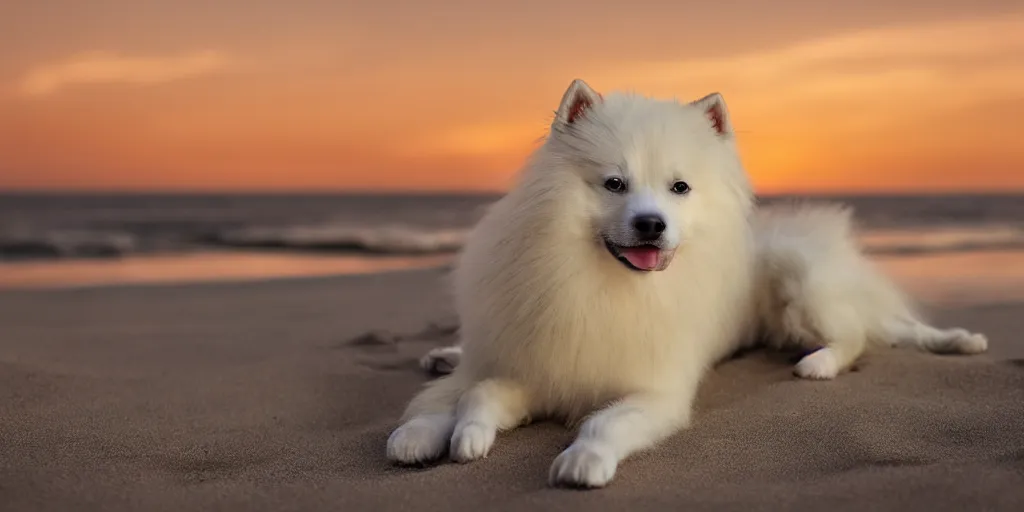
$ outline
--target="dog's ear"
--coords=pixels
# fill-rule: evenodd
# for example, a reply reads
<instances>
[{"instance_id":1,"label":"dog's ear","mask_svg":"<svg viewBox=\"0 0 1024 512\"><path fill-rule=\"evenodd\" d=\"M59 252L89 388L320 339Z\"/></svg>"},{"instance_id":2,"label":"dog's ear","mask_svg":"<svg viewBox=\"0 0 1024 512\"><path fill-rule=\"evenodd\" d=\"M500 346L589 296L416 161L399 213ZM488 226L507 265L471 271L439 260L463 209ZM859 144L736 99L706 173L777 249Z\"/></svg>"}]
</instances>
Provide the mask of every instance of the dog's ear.
<instances>
[{"instance_id":1,"label":"dog's ear","mask_svg":"<svg viewBox=\"0 0 1024 512\"><path fill-rule=\"evenodd\" d=\"M556 113L555 120L556 123L572 124L586 115L587 111L594 105L602 100L601 95L595 91L586 83L580 79L575 79L563 95L560 105Z\"/></svg>"},{"instance_id":2,"label":"dog's ear","mask_svg":"<svg viewBox=\"0 0 1024 512\"><path fill-rule=\"evenodd\" d=\"M711 127L718 135L727 137L733 135L733 130L728 111L721 93L714 92L691 103L703 111L708 119Z\"/></svg>"}]
</instances>

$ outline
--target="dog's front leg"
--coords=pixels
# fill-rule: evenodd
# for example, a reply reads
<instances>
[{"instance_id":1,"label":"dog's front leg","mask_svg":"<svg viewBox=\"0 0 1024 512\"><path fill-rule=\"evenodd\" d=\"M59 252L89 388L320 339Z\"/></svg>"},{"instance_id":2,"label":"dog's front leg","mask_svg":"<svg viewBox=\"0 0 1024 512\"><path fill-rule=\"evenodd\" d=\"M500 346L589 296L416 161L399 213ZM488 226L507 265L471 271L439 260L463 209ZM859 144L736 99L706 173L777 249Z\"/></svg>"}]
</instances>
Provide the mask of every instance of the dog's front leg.
<instances>
[{"instance_id":1,"label":"dog's front leg","mask_svg":"<svg viewBox=\"0 0 1024 512\"><path fill-rule=\"evenodd\" d=\"M527 396L524 390L517 384L508 380L498 379L490 379L478 383L463 396L458 405L457 420L450 444L450 457L457 462L467 462L485 457L491 449L498 431L514 428L528 418L529 408Z\"/></svg>"},{"instance_id":2,"label":"dog's front leg","mask_svg":"<svg viewBox=\"0 0 1024 512\"><path fill-rule=\"evenodd\" d=\"M629 396L599 411L584 422L575 441L555 459L550 469L549 478L552 485L595 488L605 486L614 476L619 462L633 453L650 447L666 438L687 424L689 420L692 395L640 393Z\"/></svg>"}]
</instances>

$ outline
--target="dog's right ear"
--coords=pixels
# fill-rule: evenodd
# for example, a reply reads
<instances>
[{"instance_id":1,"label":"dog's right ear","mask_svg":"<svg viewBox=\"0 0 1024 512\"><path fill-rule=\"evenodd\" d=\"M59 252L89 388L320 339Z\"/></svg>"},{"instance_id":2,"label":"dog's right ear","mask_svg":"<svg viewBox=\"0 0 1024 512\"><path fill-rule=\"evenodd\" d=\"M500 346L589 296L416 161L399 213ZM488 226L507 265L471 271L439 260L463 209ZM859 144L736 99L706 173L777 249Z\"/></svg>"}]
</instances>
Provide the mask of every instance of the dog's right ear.
<instances>
[{"instance_id":1,"label":"dog's right ear","mask_svg":"<svg viewBox=\"0 0 1024 512\"><path fill-rule=\"evenodd\" d=\"M587 111L596 104L603 100L601 95L595 91L586 83L580 79L575 79L564 94L562 98L561 103L556 113L555 122L565 124L572 124L586 115Z\"/></svg>"}]
</instances>

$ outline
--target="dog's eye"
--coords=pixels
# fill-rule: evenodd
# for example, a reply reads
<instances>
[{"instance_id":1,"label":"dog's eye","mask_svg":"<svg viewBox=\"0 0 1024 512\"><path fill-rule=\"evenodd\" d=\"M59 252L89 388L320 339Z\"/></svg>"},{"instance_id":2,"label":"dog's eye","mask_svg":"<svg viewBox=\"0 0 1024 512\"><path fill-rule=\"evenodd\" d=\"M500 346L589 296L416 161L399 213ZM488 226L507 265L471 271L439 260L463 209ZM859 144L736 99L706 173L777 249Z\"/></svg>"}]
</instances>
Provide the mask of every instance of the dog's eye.
<instances>
[{"instance_id":1,"label":"dog's eye","mask_svg":"<svg viewBox=\"0 0 1024 512\"><path fill-rule=\"evenodd\" d=\"M681 195L687 193L691 190L689 185L683 181L677 181L672 185L671 189L673 193Z\"/></svg>"},{"instance_id":2,"label":"dog's eye","mask_svg":"<svg viewBox=\"0 0 1024 512\"><path fill-rule=\"evenodd\" d=\"M614 177L607 179L604 183L604 187L608 190L616 193L620 193L626 191L626 184L623 180L619 178Z\"/></svg>"}]
</instances>

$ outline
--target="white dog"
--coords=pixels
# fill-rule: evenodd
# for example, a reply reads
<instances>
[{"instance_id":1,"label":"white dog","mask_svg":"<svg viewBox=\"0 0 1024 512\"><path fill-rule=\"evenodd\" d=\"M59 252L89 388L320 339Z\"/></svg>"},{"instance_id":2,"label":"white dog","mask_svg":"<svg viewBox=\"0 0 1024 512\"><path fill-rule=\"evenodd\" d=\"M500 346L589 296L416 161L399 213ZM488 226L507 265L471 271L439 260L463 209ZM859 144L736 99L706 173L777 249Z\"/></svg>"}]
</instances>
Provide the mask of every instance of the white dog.
<instances>
[{"instance_id":1,"label":"white dog","mask_svg":"<svg viewBox=\"0 0 1024 512\"><path fill-rule=\"evenodd\" d=\"M492 207L475 229L455 268L456 307L462 324L461 344L433 350L420 361L425 368L452 375L434 381L409 404L401 425L388 440L388 457L407 464L438 458L448 448L454 461L470 461L487 455L498 430L512 428L532 417L560 417L571 421L589 414L576 441L554 461L549 475L553 483L593 487L608 484L622 458L654 444L687 424L696 387L709 367L758 336L776 346L795 344L819 349L796 364L797 376L827 380L852 365L869 344L910 345L938 353L978 353L987 349L986 337L960 329L939 330L922 322L904 295L864 257L852 232L849 211L838 206L801 204L760 209L751 217L752 193L736 152L727 109L717 93L686 105L618 94L603 99L579 80L565 93L549 137L524 170L520 185Z\"/></svg>"},{"instance_id":2,"label":"white dog","mask_svg":"<svg viewBox=\"0 0 1024 512\"><path fill-rule=\"evenodd\" d=\"M757 208L753 220L756 248L755 299L759 340L776 348L799 346L806 349L822 348L801 359L794 369L797 376L810 379L831 379L850 367L870 347L911 347L942 354L978 354L987 350L988 341L983 334L972 333L962 328L939 329L924 322L911 301L863 255L853 232L850 209L836 204L794 203ZM459 364L462 353L461 345L432 349L420 361L423 368L434 373L449 373Z\"/></svg>"},{"instance_id":3,"label":"white dog","mask_svg":"<svg viewBox=\"0 0 1024 512\"><path fill-rule=\"evenodd\" d=\"M387 457L402 463L418 463L439 457L447 450L454 461L467 462L487 456L498 430L513 428L533 418L559 418L571 423L584 418L576 441L555 459L549 474L553 484L599 488L612 480L619 462L638 450L647 449L689 423L694 394L707 369L752 337L754 248L749 219L753 194L738 155L726 106L718 93L688 104L617 93L603 98L579 79L566 90L545 143L531 157L514 189L493 205L471 233L454 270L455 305L461 324L461 359L451 374L431 382L407 407L400 426L388 438Z\"/></svg>"}]
</instances>

